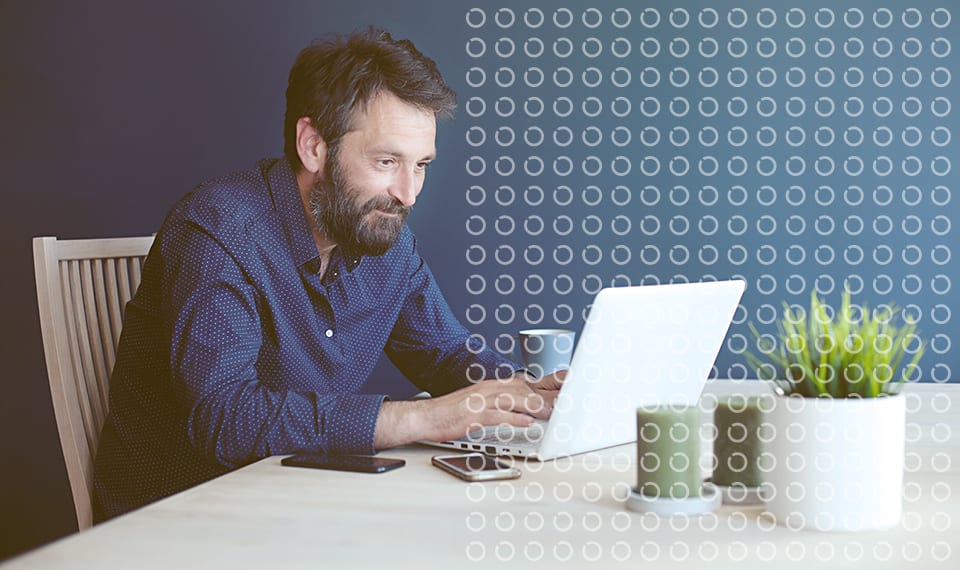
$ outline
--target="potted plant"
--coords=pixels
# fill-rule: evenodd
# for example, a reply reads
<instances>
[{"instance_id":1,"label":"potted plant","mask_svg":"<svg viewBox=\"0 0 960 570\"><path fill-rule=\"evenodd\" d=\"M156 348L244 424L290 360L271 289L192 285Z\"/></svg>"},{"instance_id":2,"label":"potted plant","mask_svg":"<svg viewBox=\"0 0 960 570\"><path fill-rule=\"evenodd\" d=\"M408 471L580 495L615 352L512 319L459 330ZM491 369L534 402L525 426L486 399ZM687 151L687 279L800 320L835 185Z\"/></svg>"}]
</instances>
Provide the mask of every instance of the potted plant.
<instances>
[{"instance_id":1,"label":"potted plant","mask_svg":"<svg viewBox=\"0 0 960 570\"><path fill-rule=\"evenodd\" d=\"M769 511L779 523L790 527L823 530L877 530L897 526L901 515L901 494L904 461L905 401L899 391L925 351L912 319L898 317L898 310L891 306L876 310L852 305L849 292L843 294L840 309L835 312L813 293L808 314L785 305L784 317L778 324L777 343L770 335L764 336L750 323L760 354L747 353L747 358L762 380L770 381L777 395L764 420L765 440L760 467L764 474L761 492Z\"/></svg>"}]
</instances>

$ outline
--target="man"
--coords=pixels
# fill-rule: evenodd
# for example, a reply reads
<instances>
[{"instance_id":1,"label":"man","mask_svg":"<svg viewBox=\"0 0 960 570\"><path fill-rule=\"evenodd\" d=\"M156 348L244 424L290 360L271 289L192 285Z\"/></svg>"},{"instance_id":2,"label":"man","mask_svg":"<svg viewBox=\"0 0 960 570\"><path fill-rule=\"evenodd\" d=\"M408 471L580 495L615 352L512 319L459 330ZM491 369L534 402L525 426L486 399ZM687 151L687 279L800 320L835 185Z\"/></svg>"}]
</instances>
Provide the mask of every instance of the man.
<instances>
[{"instance_id":1,"label":"man","mask_svg":"<svg viewBox=\"0 0 960 570\"><path fill-rule=\"evenodd\" d=\"M96 519L112 517L266 456L311 450L364 454L422 439L446 440L460 437L484 424L530 425L535 417L548 417L560 382L551 377L534 384L506 358L472 341L445 302L405 220L423 186L426 168L435 156L436 117L451 114L456 98L432 62L407 41L394 40L387 32L374 29L314 45L300 53L289 75L284 133L285 159L260 161L255 168L204 183L182 199L167 216L146 262L140 289L128 305L111 384L110 411L102 435L94 473ZM436 396L428 400L387 402L385 396L357 394L383 351L414 384Z\"/></svg>"}]
</instances>

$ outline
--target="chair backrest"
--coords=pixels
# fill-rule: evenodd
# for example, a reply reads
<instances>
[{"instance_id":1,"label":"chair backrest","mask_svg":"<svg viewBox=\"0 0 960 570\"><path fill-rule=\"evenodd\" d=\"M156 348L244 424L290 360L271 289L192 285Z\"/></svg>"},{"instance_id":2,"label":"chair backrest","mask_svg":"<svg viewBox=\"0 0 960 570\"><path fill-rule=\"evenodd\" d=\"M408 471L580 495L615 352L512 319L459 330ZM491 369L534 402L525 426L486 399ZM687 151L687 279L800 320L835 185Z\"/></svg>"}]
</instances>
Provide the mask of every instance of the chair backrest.
<instances>
[{"instance_id":1,"label":"chair backrest","mask_svg":"<svg viewBox=\"0 0 960 570\"><path fill-rule=\"evenodd\" d=\"M125 305L132 297L140 283L142 264L155 238L147 237L73 240L58 240L54 237L38 237L33 239L33 247L39 312L43 345L50 388L59 435L80 530L92 527L92 473L99 435L107 414L110 375L115 361Z\"/></svg>"}]
</instances>

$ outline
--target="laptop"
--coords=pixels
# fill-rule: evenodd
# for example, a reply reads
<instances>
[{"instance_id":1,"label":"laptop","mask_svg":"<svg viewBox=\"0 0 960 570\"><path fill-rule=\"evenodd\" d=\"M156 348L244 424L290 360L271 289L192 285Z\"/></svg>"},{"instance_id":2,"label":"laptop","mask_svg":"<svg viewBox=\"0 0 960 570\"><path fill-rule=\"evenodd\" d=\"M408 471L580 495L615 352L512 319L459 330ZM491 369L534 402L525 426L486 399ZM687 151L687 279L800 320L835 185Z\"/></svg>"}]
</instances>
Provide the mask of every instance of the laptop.
<instances>
[{"instance_id":1,"label":"laptop","mask_svg":"<svg viewBox=\"0 0 960 570\"><path fill-rule=\"evenodd\" d=\"M699 399L745 288L743 280L606 288L596 295L572 356L570 367L549 420L538 420L530 427L488 426L457 440L441 442L420 441L427 445L499 455L526 457L542 461L619 445L636 441L636 409L641 406L659 404L696 405Z\"/></svg>"}]
</instances>

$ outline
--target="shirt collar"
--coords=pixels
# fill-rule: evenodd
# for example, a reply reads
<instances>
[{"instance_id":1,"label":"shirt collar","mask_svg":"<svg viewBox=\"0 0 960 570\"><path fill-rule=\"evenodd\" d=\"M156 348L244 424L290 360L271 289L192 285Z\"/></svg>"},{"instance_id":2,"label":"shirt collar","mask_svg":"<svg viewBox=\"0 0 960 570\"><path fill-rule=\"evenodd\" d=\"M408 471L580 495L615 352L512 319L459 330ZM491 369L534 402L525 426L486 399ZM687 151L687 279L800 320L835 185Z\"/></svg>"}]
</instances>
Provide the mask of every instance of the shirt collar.
<instances>
[{"instance_id":1,"label":"shirt collar","mask_svg":"<svg viewBox=\"0 0 960 570\"><path fill-rule=\"evenodd\" d=\"M294 171L289 162L286 158L280 158L266 165L266 174L269 187L279 220L284 229L291 252L297 265L301 266L319 257L308 215L304 208Z\"/></svg>"}]
</instances>

